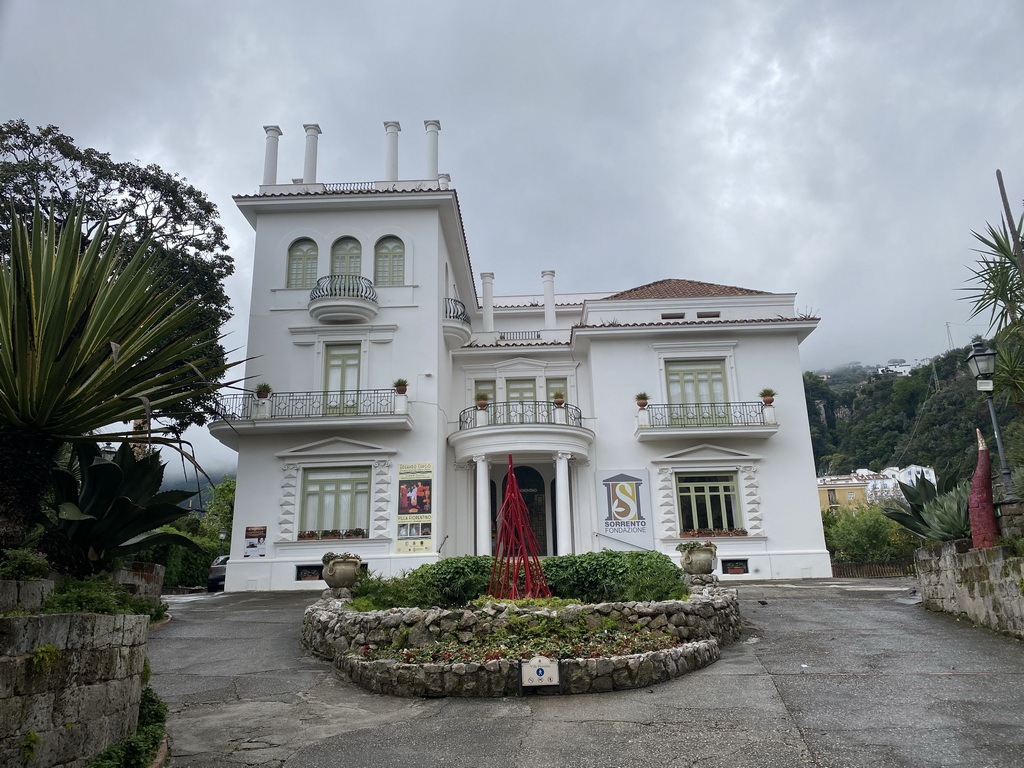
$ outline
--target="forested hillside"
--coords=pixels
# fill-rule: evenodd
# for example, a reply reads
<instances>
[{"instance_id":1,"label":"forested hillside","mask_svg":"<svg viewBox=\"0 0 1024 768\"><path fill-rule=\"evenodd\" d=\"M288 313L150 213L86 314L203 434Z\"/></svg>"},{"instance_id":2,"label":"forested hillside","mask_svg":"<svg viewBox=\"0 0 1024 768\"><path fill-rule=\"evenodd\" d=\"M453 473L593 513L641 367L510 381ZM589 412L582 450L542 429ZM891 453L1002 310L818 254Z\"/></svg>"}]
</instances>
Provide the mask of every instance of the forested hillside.
<instances>
[{"instance_id":1,"label":"forested hillside","mask_svg":"<svg viewBox=\"0 0 1024 768\"><path fill-rule=\"evenodd\" d=\"M934 466L940 474L952 472L962 476L973 470L976 458L975 428L980 428L994 453L995 445L987 403L964 363L972 348L966 346L938 356L930 363L913 369L909 376L876 373L874 369L852 364L823 375L807 372L803 376L814 452L818 474L846 474L862 467L878 471L886 466L917 464ZM1024 457L1024 416L1012 405L996 397L997 412L1011 466L1017 466L1016 457Z\"/></svg>"}]
</instances>

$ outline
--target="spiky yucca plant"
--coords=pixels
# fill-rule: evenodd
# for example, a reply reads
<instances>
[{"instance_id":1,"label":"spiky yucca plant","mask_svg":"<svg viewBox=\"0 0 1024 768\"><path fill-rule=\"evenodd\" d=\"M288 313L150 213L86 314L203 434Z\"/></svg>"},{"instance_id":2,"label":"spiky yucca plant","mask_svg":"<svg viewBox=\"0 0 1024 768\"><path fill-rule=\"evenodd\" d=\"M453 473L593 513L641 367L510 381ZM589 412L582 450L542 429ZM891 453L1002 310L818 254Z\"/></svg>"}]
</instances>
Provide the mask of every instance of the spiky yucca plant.
<instances>
[{"instance_id":1,"label":"spiky yucca plant","mask_svg":"<svg viewBox=\"0 0 1024 768\"><path fill-rule=\"evenodd\" d=\"M185 353L212 347L215 342L182 333L195 305L174 306L180 298L176 287L156 280L163 257L145 242L131 256L124 252L117 233L107 240L100 231L83 251L80 210L75 209L62 230L53 218L44 222L37 207L30 228L17 219L12 223L10 256L0 259L0 468L0 549L17 547L39 517L42 496L48 487L55 456L61 442L129 439L132 433L89 435L104 426L143 418L215 388L189 363ZM229 368L229 364L206 372L212 378Z\"/></svg>"},{"instance_id":2,"label":"spiky yucca plant","mask_svg":"<svg viewBox=\"0 0 1024 768\"><path fill-rule=\"evenodd\" d=\"M937 541L946 541L971 537L968 503L970 489L966 482L954 485L952 481L940 482L939 489L921 474L913 487L900 483L906 502L897 501L899 508L885 507L882 513L902 525L922 539Z\"/></svg>"}]
</instances>

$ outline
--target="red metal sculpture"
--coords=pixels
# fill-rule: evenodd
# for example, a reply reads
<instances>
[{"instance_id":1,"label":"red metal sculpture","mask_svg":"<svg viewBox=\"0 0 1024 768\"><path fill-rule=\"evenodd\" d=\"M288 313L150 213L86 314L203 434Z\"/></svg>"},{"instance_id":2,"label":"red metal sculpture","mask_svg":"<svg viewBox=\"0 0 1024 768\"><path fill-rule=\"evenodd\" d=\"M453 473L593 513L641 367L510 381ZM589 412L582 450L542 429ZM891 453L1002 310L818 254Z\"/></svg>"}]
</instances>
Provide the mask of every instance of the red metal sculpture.
<instances>
[{"instance_id":1,"label":"red metal sculpture","mask_svg":"<svg viewBox=\"0 0 1024 768\"><path fill-rule=\"evenodd\" d=\"M509 455L509 467L503 504L498 515L498 531L494 559L488 592L490 596L505 599L514 599L551 596L537 553L538 545L529 522L528 511L514 472L512 455Z\"/></svg>"}]
</instances>

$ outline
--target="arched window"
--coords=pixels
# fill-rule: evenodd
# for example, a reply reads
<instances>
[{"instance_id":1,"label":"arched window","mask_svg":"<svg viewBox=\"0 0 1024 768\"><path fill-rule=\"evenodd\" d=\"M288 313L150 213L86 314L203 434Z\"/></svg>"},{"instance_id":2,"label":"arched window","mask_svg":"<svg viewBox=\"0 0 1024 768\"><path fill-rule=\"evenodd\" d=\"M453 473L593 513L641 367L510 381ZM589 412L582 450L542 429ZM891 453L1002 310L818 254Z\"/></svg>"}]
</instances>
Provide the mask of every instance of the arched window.
<instances>
[{"instance_id":1,"label":"arched window","mask_svg":"<svg viewBox=\"0 0 1024 768\"><path fill-rule=\"evenodd\" d=\"M336 241L332 247L330 275L361 275L361 246L358 240L352 237L343 237Z\"/></svg>"},{"instance_id":2,"label":"arched window","mask_svg":"<svg viewBox=\"0 0 1024 768\"><path fill-rule=\"evenodd\" d=\"M375 286L396 286L405 284L405 275L404 271L405 259L405 252L404 243L397 237L389 236L378 241L375 248L375 259L374 280Z\"/></svg>"},{"instance_id":3,"label":"arched window","mask_svg":"<svg viewBox=\"0 0 1024 768\"><path fill-rule=\"evenodd\" d=\"M315 242L309 239L301 239L293 243L288 252L287 288L311 288L315 286L317 277L318 248Z\"/></svg>"}]
</instances>

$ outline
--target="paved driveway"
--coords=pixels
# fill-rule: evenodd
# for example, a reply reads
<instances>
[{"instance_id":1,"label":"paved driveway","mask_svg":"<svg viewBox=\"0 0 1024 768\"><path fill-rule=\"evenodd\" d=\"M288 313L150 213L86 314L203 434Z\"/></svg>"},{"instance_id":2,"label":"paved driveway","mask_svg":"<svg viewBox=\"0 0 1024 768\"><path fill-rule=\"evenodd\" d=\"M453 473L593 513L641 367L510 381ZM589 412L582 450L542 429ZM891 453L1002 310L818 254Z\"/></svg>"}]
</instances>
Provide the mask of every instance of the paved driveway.
<instances>
[{"instance_id":1,"label":"paved driveway","mask_svg":"<svg viewBox=\"0 0 1024 768\"><path fill-rule=\"evenodd\" d=\"M168 597L174 621L150 633L153 684L169 706L175 768L225 766L365 768L399 766L590 766L691 766L698 768L963 766L1005 768L1024 765L1024 656L1019 643L946 616L924 612L911 594L915 581L888 579L746 584L739 589L747 629L742 641L727 648L720 662L681 679L641 690L579 696L460 700L404 700L372 694L336 679L326 664L301 655L298 644L302 608L319 595L254 593Z\"/></svg>"}]
</instances>

